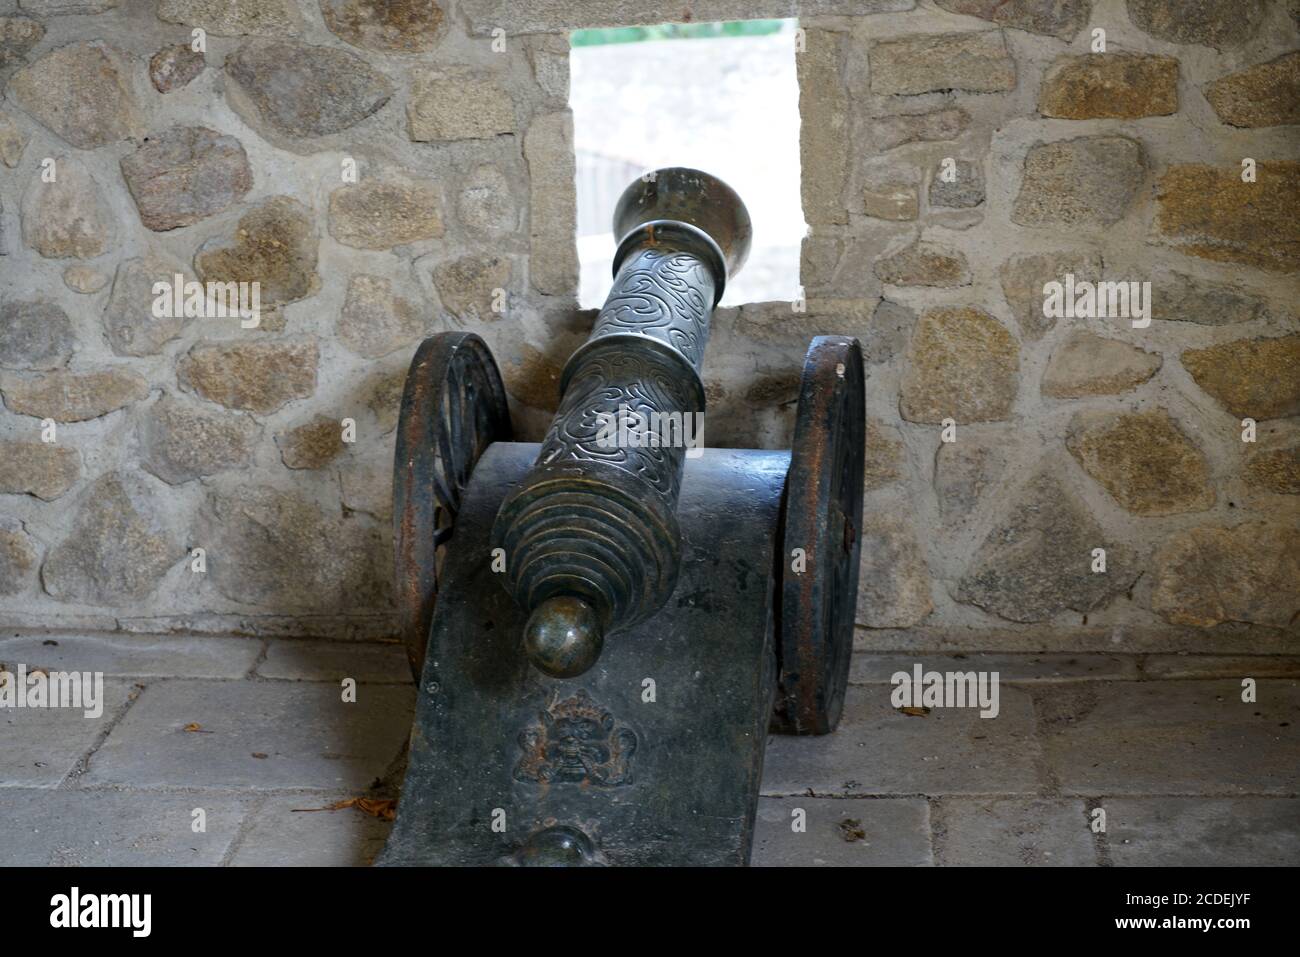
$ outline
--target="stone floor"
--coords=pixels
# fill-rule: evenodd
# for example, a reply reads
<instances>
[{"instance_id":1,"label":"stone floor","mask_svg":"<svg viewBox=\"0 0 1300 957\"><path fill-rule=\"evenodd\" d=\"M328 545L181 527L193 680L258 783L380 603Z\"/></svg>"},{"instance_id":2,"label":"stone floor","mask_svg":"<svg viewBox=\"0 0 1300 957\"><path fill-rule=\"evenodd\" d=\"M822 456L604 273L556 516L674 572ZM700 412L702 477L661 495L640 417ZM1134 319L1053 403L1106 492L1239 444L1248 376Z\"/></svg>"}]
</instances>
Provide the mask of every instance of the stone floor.
<instances>
[{"instance_id":1,"label":"stone floor","mask_svg":"<svg viewBox=\"0 0 1300 957\"><path fill-rule=\"evenodd\" d=\"M855 658L845 718L837 734L820 739L773 738L769 745L754 853L755 864L842 865L1089 865L1300 865L1300 657L1266 657L974 654L958 658L858 654ZM0 638L0 663L105 673L106 706L97 720L70 710L0 710L0 865L267 864L361 865L374 859L389 825L358 809L320 810L397 776L415 697L401 652L394 646L206 637L28 635ZM1000 672L1001 714L985 721L973 710L941 709L909 716L891 706L889 676L919 660L927 669ZM358 681L357 703L341 704L339 682L345 676ZM1257 701L1241 702L1242 677L1256 679ZM207 816L204 833L190 826L197 807ZM1096 809L1105 811L1105 831L1092 832Z\"/></svg>"}]
</instances>

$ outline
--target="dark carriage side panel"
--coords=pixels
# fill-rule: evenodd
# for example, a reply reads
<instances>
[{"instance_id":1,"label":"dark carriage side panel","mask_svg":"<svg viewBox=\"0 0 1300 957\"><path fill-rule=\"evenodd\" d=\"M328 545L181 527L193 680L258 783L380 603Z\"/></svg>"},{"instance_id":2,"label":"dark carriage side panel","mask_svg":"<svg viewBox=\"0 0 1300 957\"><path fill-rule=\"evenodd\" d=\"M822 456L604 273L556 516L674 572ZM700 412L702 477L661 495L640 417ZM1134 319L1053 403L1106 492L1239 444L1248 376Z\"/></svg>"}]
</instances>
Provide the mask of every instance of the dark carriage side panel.
<instances>
[{"instance_id":1,"label":"dark carriage side panel","mask_svg":"<svg viewBox=\"0 0 1300 957\"><path fill-rule=\"evenodd\" d=\"M562 845L565 853L612 865L740 865L747 862L774 685L772 552L788 453L715 449L687 462L679 508L684 553L678 584L667 604L647 622L608 637L607 655L577 680L549 679L530 666L520 645L525 618L493 572L487 534L502 499L533 463L538 446L497 442L482 456L466 492L439 591L400 810L381 864L513 864L546 856L550 844Z\"/></svg>"}]
</instances>

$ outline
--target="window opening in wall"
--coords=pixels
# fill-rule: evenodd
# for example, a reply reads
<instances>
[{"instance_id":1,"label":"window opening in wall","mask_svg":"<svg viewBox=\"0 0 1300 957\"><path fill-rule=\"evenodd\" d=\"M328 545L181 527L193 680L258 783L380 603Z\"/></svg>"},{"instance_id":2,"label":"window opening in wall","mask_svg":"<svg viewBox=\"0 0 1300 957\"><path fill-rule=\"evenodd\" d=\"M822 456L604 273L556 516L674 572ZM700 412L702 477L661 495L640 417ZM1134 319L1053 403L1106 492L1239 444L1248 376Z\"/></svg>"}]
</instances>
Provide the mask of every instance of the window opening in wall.
<instances>
[{"instance_id":1,"label":"window opening in wall","mask_svg":"<svg viewBox=\"0 0 1300 957\"><path fill-rule=\"evenodd\" d=\"M722 305L797 298L800 245L806 229L800 199L798 88L795 62L796 20L761 20L720 23L682 24L575 31L571 37L570 101L574 116L577 188L577 243L580 266L580 305L599 308L608 292L615 242L610 221L615 201L631 180L647 171L667 166L693 166L723 178L744 198L754 225L753 247L743 271L727 286Z\"/></svg>"}]
</instances>

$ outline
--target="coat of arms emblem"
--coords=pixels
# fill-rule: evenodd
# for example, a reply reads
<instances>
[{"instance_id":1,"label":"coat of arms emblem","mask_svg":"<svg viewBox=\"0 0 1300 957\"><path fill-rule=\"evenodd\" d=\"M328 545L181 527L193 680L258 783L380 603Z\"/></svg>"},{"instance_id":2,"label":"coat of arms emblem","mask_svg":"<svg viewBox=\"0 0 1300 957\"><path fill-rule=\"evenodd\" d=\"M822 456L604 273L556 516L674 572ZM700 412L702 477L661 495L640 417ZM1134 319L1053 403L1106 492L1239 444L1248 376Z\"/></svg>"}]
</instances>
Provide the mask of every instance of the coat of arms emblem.
<instances>
[{"instance_id":1,"label":"coat of arms emblem","mask_svg":"<svg viewBox=\"0 0 1300 957\"><path fill-rule=\"evenodd\" d=\"M557 695L549 707L539 712L539 722L524 729L517 738L523 751L513 774L517 780L545 783L573 783L598 787L616 787L632 783L632 758L639 742L636 733L618 721L610 711L593 700L585 690L580 690L563 700Z\"/></svg>"}]
</instances>

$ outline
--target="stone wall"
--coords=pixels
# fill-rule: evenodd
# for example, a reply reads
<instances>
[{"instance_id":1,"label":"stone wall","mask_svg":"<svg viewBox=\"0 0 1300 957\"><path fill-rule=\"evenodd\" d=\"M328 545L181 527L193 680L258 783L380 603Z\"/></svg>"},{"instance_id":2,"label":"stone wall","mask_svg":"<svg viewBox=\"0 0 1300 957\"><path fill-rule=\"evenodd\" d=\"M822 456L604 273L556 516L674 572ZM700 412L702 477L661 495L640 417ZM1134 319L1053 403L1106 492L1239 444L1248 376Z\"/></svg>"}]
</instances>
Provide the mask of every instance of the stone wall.
<instances>
[{"instance_id":1,"label":"stone wall","mask_svg":"<svg viewBox=\"0 0 1300 957\"><path fill-rule=\"evenodd\" d=\"M1300 8L1291 0L446 0L0 0L0 624L17 626L377 637L391 635L390 463L401 379L416 342L438 329L473 329L491 344L507 381L519 436L536 440L555 406L558 371L593 319L575 308L574 200L566 32L589 25L800 15L805 302L754 304L719 313L707 363L710 445L787 446L803 350L815 333L855 334L868 351L867 498L859 620L863 647L1269 651L1295 645L1300 589L1300 281ZM246 330L237 318L154 318L152 285L176 275L204 281L261 282L261 326ZM1150 282L1153 319L1044 317L1043 283L1075 279ZM341 441L341 420L354 420L355 442Z\"/></svg>"}]
</instances>

